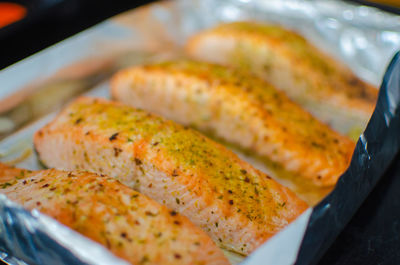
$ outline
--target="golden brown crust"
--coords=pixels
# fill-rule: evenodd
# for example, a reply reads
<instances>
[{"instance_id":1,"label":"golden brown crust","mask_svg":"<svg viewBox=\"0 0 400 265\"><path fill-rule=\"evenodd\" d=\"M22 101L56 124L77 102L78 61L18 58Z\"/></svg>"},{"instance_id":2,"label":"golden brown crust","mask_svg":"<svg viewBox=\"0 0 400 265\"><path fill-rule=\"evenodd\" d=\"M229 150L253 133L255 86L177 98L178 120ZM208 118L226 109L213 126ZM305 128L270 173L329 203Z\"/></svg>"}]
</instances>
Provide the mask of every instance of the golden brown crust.
<instances>
[{"instance_id":1,"label":"golden brown crust","mask_svg":"<svg viewBox=\"0 0 400 265\"><path fill-rule=\"evenodd\" d=\"M253 22L236 22L220 25L212 29L194 35L188 42L186 48L187 52L196 58L214 61L212 57L203 56L205 52L217 52L226 44L226 56L218 58L218 62L253 71L286 92L293 99L308 107L308 105L330 105L335 109L342 110L343 114L349 111L351 115L357 115L364 120L368 120L374 108L377 99L378 91L375 87L361 80L347 67L321 51L310 43L303 37L293 31L289 30L277 25L265 24Z\"/></svg>"},{"instance_id":2,"label":"golden brown crust","mask_svg":"<svg viewBox=\"0 0 400 265\"><path fill-rule=\"evenodd\" d=\"M292 192L241 160L231 152L197 132L157 116L118 103L100 99L80 98L69 106L51 123L37 133L34 141L40 157L47 165L66 169L77 168L99 172L104 172L118 179L152 198L185 215L196 224L204 229L223 246L244 254L248 254L304 211L308 206ZM58 154L48 154L50 149L57 143Z\"/></svg>"},{"instance_id":3,"label":"golden brown crust","mask_svg":"<svg viewBox=\"0 0 400 265\"><path fill-rule=\"evenodd\" d=\"M185 217L160 205L147 197L121 184L114 179L85 172L69 172L53 170L33 171L18 169L12 169L0 164L0 192L7 195L10 199L21 204L28 209L36 209L108 248L115 255L128 261L132 264L159 264L229 264L223 254L207 235L195 226Z\"/></svg>"},{"instance_id":4,"label":"golden brown crust","mask_svg":"<svg viewBox=\"0 0 400 265\"><path fill-rule=\"evenodd\" d=\"M115 98L125 103L159 113L185 124L194 126L205 131L211 130L220 137L250 150L280 165L297 176L310 180L320 186L327 186L334 185L339 177L346 169L350 161L355 145L350 139L337 133L305 111L273 86L255 76L236 70L212 64L195 61L182 60L134 67L122 71L115 76L112 81L112 93ZM151 98L157 98L157 103L151 102Z\"/></svg>"}]
</instances>

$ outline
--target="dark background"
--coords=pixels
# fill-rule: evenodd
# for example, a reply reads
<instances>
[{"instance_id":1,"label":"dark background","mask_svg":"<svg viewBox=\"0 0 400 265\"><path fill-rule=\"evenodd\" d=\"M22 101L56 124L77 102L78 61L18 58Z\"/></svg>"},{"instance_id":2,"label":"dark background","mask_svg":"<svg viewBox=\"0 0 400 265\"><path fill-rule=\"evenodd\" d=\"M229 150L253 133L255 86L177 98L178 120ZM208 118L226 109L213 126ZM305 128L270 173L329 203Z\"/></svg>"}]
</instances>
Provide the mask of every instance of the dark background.
<instances>
[{"instance_id":1,"label":"dark background","mask_svg":"<svg viewBox=\"0 0 400 265\"><path fill-rule=\"evenodd\" d=\"M107 0L6 0L3 2L14 2L21 3L27 6L29 12L31 11L32 16L18 22L10 25L0 30L0 69L1 69L26 57L85 29L122 12L153 1L121 0L105 1Z\"/></svg>"},{"instance_id":2,"label":"dark background","mask_svg":"<svg viewBox=\"0 0 400 265\"><path fill-rule=\"evenodd\" d=\"M378 265L400 264L400 156L399 154L391 167L347 226L321 260L319 264L336 265L352 264L357 265ZM112 1L98 0L60 0L56 1L42 0L28 0L28 11L34 15L0 30L0 69L5 67L66 38L121 12L128 10L151 1L140 1L116 0ZM400 14L399 9L384 8ZM21 0L14 2L26 3Z\"/></svg>"}]
</instances>

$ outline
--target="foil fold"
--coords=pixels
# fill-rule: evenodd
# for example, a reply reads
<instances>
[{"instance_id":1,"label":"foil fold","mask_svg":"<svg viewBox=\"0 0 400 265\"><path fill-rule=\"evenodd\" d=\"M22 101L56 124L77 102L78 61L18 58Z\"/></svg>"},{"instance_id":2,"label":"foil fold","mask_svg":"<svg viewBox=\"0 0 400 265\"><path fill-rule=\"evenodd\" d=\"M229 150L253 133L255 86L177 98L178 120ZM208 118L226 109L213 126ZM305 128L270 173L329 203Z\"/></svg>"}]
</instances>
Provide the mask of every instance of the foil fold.
<instances>
[{"instance_id":1,"label":"foil fold","mask_svg":"<svg viewBox=\"0 0 400 265\"><path fill-rule=\"evenodd\" d=\"M127 265L128 263L119 259L111 254L107 249L63 225L53 219L34 210L29 212L10 200L4 195L0 193L0 251L3 251L2 259L10 264L38 264L42 265L49 264L62 264L107 265L111 264L120 265Z\"/></svg>"}]
</instances>

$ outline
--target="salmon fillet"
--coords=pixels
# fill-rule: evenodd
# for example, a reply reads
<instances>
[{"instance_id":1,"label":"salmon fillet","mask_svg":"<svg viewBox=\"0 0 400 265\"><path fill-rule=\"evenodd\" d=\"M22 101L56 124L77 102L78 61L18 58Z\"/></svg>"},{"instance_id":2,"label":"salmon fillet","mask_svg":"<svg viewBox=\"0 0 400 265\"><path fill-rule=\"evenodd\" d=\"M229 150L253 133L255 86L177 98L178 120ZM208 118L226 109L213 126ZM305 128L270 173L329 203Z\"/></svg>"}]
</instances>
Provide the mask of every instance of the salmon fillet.
<instances>
[{"instance_id":1,"label":"salmon fillet","mask_svg":"<svg viewBox=\"0 0 400 265\"><path fill-rule=\"evenodd\" d=\"M290 98L302 105L315 116L343 133L351 134L357 128L364 128L372 113L377 100L378 90L374 87L360 80L350 69L318 49L301 36L294 32L277 25L263 24L252 22L236 22L220 25L212 29L196 34L187 42L186 49L187 53L198 59L237 67L243 70L250 70L285 92Z\"/></svg>"},{"instance_id":2,"label":"salmon fillet","mask_svg":"<svg viewBox=\"0 0 400 265\"><path fill-rule=\"evenodd\" d=\"M101 99L80 98L63 110L56 119L35 134L34 143L41 160L47 166L62 169L83 169L94 172L105 173L174 210L186 216L195 224L207 232L220 246L242 254L248 254L288 224L309 207L292 192L240 159L224 147L212 141L195 131L165 119L137 109L114 102Z\"/></svg>"},{"instance_id":3,"label":"salmon fillet","mask_svg":"<svg viewBox=\"0 0 400 265\"><path fill-rule=\"evenodd\" d=\"M205 233L194 225L185 217L161 205L149 198L127 187L114 179L85 172L70 172L53 170L32 171L8 167L0 163L0 193L7 195L9 199L22 205L29 210L36 209L89 238L105 246L115 255L133 264L191 264L195 265L206 264L229 264L223 253Z\"/></svg>"},{"instance_id":4,"label":"salmon fillet","mask_svg":"<svg viewBox=\"0 0 400 265\"><path fill-rule=\"evenodd\" d=\"M157 113L185 125L190 125L251 151L277 164L297 177L320 186L332 186L349 165L355 145L350 139L337 133L319 121L292 101L283 93L261 79L240 71L213 64L186 60L181 60L140 66L136 66L122 71L114 76L111 83L113 97L121 102Z\"/></svg>"}]
</instances>

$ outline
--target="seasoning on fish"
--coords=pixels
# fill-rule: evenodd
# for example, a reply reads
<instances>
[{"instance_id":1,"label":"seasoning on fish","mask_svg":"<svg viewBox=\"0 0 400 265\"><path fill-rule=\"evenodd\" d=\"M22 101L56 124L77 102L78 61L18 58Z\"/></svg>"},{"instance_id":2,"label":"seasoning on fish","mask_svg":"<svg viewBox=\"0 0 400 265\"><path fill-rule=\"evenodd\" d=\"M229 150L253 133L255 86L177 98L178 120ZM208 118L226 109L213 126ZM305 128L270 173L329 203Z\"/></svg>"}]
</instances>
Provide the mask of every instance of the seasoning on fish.
<instances>
[{"instance_id":1,"label":"seasoning on fish","mask_svg":"<svg viewBox=\"0 0 400 265\"><path fill-rule=\"evenodd\" d=\"M348 68L317 48L300 35L279 25L265 24L254 22L232 22L234 23L223 24L216 27L199 33L190 38L186 46L187 53L198 59L237 67L243 70L252 71L286 93L291 98L303 106L319 119L330 124L334 128L343 133L350 134L356 129L363 130L373 111L377 100L378 90L374 87L361 80Z\"/></svg>"},{"instance_id":2,"label":"seasoning on fish","mask_svg":"<svg viewBox=\"0 0 400 265\"><path fill-rule=\"evenodd\" d=\"M61 169L83 169L94 172L105 173L174 210L186 216L194 223L204 230L221 246L242 254L248 254L284 227L302 213L308 206L292 192L239 158L232 152L195 131L150 113L115 102L91 98L80 98L64 109L56 119L35 134L34 145L44 165Z\"/></svg>"},{"instance_id":3,"label":"seasoning on fish","mask_svg":"<svg viewBox=\"0 0 400 265\"><path fill-rule=\"evenodd\" d=\"M206 264L225 265L229 264L223 253L205 233L195 226L185 217L163 206L143 195L127 187L116 180L103 175L99 176L94 174L80 171L70 172L54 170L31 171L22 169L13 168L0 164L0 193L7 195L9 199L22 205L29 210L36 209L89 238L103 245L115 255L133 264ZM57 153L57 147L52 152Z\"/></svg>"},{"instance_id":4,"label":"seasoning on fish","mask_svg":"<svg viewBox=\"0 0 400 265\"><path fill-rule=\"evenodd\" d=\"M316 119L291 100L282 92L260 78L241 71L213 64L186 60L180 60L132 67L117 73L112 80L112 94L114 98L124 103L159 114L182 124L193 126L205 132L209 132L226 141L232 143L252 152L276 164L300 178L319 186L332 186L349 165L355 145L353 141L346 137L341 135Z\"/></svg>"}]
</instances>

